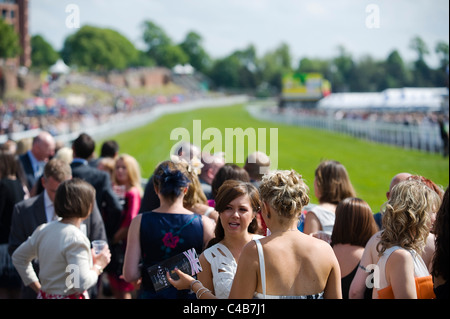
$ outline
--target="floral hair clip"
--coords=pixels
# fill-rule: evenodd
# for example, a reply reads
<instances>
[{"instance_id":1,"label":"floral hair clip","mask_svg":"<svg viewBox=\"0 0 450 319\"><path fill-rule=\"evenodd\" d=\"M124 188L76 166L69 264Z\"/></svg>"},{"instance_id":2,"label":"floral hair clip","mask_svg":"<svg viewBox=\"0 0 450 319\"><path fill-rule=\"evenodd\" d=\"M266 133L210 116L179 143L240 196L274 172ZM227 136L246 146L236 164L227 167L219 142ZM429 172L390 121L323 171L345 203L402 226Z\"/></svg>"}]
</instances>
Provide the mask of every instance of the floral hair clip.
<instances>
[{"instance_id":1,"label":"floral hair clip","mask_svg":"<svg viewBox=\"0 0 450 319\"><path fill-rule=\"evenodd\" d=\"M176 155L171 155L171 161L175 163L183 163L187 164L187 171L190 173L194 173L199 176L201 172L201 168L205 165L200 162L202 161L195 156L193 157L190 162L186 161L186 159L178 156Z\"/></svg>"}]
</instances>

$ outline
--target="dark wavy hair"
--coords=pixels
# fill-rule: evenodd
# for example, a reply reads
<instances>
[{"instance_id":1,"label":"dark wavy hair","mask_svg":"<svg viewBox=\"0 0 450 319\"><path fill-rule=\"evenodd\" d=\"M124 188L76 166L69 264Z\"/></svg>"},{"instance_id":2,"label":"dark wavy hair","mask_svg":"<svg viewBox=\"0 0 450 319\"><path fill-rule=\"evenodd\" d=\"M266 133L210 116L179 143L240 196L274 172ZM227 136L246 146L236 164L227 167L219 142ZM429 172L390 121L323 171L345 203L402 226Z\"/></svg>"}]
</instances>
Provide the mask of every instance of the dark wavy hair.
<instances>
[{"instance_id":1,"label":"dark wavy hair","mask_svg":"<svg viewBox=\"0 0 450 319\"><path fill-rule=\"evenodd\" d=\"M243 168L233 163L227 163L219 169L214 178L211 184L212 190L212 195L214 199L217 195L218 191L222 184L227 180L237 180L245 182L250 182L250 178L248 172Z\"/></svg>"},{"instance_id":2,"label":"dark wavy hair","mask_svg":"<svg viewBox=\"0 0 450 319\"><path fill-rule=\"evenodd\" d=\"M154 179L153 179L155 190L168 200L173 201L182 194L184 188L188 186L191 181L185 173L185 169L179 163L175 163L171 161L164 161L158 165L154 172Z\"/></svg>"},{"instance_id":3,"label":"dark wavy hair","mask_svg":"<svg viewBox=\"0 0 450 319\"><path fill-rule=\"evenodd\" d=\"M234 180L227 180L220 187L215 200L215 208L219 214L219 219L216 224L215 233L215 238L211 239L207 246L210 247L224 239L225 233L220 218L220 214L225 211L228 204L236 198L247 195L249 198L252 209L255 214L255 216L249 225L247 229L249 233L255 233L258 229L258 225L256 217L256 213L259 212L261 203L258 189L250 183Z\"/></svg>"}]
</instances>

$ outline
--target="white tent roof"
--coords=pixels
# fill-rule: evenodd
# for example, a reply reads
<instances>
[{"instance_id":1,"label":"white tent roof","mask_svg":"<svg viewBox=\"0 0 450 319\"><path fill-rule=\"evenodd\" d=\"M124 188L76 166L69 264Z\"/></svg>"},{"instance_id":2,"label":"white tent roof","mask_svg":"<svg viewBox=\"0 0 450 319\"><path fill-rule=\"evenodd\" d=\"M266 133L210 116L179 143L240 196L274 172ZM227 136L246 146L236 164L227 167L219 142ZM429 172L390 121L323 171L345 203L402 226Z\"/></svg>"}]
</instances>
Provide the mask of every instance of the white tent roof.
<instances>
[{"instance_id":1,"label":"white tent roof","mask_svg":"<svg viewBox=\"0 0 450 319\"><path fill-rule=\"evenodd\" d=\"M442 88L411 88L387 89L381 92L374 93L370 92L364 93L334 93L322 99L318 103L318 108L327 110L372 109L433 109L437 110L441 108L445 96L448 96L448 89L444 87Z\"/></svg>"},{"instance_id":2,"label":"white tent roof","mask_svg":"<svg viewBox=\"0 0 450 319\"><path fill-rule=\"evenodd\" d=\"M70 71L70 67L66 65L62 59L58 59L58 61L53 65L49 68L50 73L61 74L66 74Z\"/></svg>"}]
</instances>

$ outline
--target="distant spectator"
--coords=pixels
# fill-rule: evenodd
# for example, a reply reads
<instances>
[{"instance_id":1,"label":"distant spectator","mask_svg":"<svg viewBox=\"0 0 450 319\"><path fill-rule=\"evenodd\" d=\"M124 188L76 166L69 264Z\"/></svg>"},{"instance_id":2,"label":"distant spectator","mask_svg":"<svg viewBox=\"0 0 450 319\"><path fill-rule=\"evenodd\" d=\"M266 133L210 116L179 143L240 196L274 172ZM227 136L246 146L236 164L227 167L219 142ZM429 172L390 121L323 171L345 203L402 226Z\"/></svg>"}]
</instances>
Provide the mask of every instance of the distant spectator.
<instances>
[{"instance_id":1,"label":"distant spectator","mask_svg":"<svg viewBox=\"0 0 450 319\"><path fill-rule=\"evenodd\" d=\"M120 222L122 211L122 207L117 196L113 191L109 174L88 165L88 161L95 149L95 142L88 134L82 133L73 141L72 147L73 151L73 160L71 164L72 173L73 177L78 177L90 183L96 190L96 201L104 220L108 238L111 238L120 226Z\"/></svg>"},{"instance_id":2,"label":"distant spectator","mask_svg":"<svg viewBox=\"0 0 450 319\"><path fill-rule=\"evenodd\" d=\"M250 177L251 182L257 187L261 181L264 174L268 173L270 166L270 158L263 152L258 151L248 155L244 168L248 173Z\"/></svg>"},{"instance_id":3,"label":"distant spectator","mask_svg":"<svg viewBox=\"0 0 450 319\"><path fill-rule=\"evenodd\" d=\"M119 153L119 144L114 140L108 140L104 142L103 143L101 147L100 155L98 158L89 160L89 165L93 166L94 167L98 167L99 163L103 158L107 158L116 159Z\"/></svg>"},{"instance_id":4,"label":"distant spectator","mask_svg":"<svg viewBox=\"0 0 450 319\"><path fill-rule=\"evenodd\" d=\"M19 158L26 176L28 189L31 191L37 180L42 176L43 170L45 165L51 157L53 157L55 150L55 141L53 137L50 133L43 131L36 136L33 140L31 149L25 153L19 156Z\"/></svg>"},{"instance_id":5,"label":"distant spectator","mask_svg":"<svg viewBox=\"0 0 450 319\"><path fill-rule=\"evenodd\" d=\"M118 299L132 299L131 292L135 289L132 284L126 282L121 278L124 258L127 242L127 235L132 219L136 217L139 211L141 202L141 195L142 191L140 183L140 168L138 163L135 158L127 154L121 154L116 158L113 174L113 189L118 196L124 203L124 209L122 213L120 226L111 239L109 244L112 256L111 262L108 266L106 270L114 296Z\"/></svg>"},{"instance_id":6,"label":"distant spectator","mask_svg":"<svg viewBox=\"0 0 450 319\"><path fill-rule=\"evenodd\" d=\"M223 156L214 155L206 153L202 153L201 161L203 165L199 178L202 188L208 200L213 199L212 194L212 187L211 185L214 178L218 171L225 163Z\"/></svg>"},{"instance_id":7,"label":"distant spectator","mask_svg":"<svg viewBox=\"0 0 450 319\"><path fill-rule=\"evenodd\" d=\"M218 190L223 183L227 180L237 180L245 182L250 182L250 178L246 170L233 163L227 163L221 167L215 176L211 184L212 188L212 194L214 199L217 194Z\"/></svg>"},{"instance_id":8,"label":"distant spectator","mask_svg":"<svg viewBox=\"0 0 450 319\"><path fill-rule=\"evenodd\" d=\"M62 147L56 151L54 158L56 158L60 159L68 164L70 164L73 160L73 150L70 148L65 146L63 147Z\"/></svg>"},{"instance_id":9,"label":"distant spectator","mask_svg":"<svg viewBox=\"0 0 450 319\"><path fill-rule=\"evenodd\" d=\"M13 154L16 154L17 152L17 143L14 141L10 139L8 139L5 143L1 144L0 145L0 151L7 151Z\"/></svg>"},{"instance_id":10,"label":"distant spectator","mask_svg":"<svg viewBox=\"0 0 450 319\"><path fill-rule=\"evenodd\" d=\"M0 299L16 299L20 297L21 283L20 277L12 263L8 250L8 240L11 228L11 222L15 204L25 199L24 184L19 177L21 168L19 163L14 154L9 151L0 150Z\"/></svg>"},{"instance_id":11,"label":"distant spectator","mask_svg":"<svg viewBox=\"0 0 450 319\"><path fill-rule=\"evenodd\" d=\"M368 203L361 199L349 197L343 200L339 203L336 209L336 217L331 238L331 245L340 265L341 275L341 281L342 295L343 299L348 299L348 295L351 283L357 271L365 247L368 241L378 230L378 228L372 216L372 211ZM371 299L371 289L366 292L366 299Z\"/></svg>"},{"instance_id":12,"label":"distant spectator","mask_svg":"<svg viewBox=\"0 0 450 319\"><path fill-rule=\"evenodd\" d=\"M23 138L17 142L17 148L16 153L17 155L21 155L25 153L31 149L32 143L32 138Z\"/></svg>"},{"instance_id":13,"label":"distant spectator","mask_svg":"<svg viewBox=\"0 0 450 319\"><path fill-rule=\"evenodd\" d=\"M412 176L412 174L403 172L403 173L396 174L391 180L389 187L389 189L386 193L386 197L388 201L390 197L390 193L392 189L392 188L400 182L405 180L411 176ZM382 214L381 212L377 212L374 216L375 222L376 220L377 225L380 230L382 229Z\"/></svg>"},{"instance_id":14,"label":"distant spectator","mask_svg":"<svg viewBox=\"0 0 450 319\"><path fill-rule=\"evenodd\" d=\"M340 162L332 160L321 161L315 171L314 186L314 192L320 203L306 213L304 228L305 234L312 234L320 232L327 238L331 235L335 220L335 211L336 207L340 201L348 197L356 197L356 193L354 189L346 169Z\"/></svg>"}]
</instances>

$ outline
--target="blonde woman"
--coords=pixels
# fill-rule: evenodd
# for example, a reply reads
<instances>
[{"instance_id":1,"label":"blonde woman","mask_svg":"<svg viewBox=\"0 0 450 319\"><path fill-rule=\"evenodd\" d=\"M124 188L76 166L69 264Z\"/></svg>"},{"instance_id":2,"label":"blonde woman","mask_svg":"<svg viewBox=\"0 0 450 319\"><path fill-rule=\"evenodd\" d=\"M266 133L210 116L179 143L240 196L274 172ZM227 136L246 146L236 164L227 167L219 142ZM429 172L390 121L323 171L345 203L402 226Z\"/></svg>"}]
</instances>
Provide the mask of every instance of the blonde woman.
<instances>
[{"instance_id":1,"label":"blonde woman","mask_svg":"<svg viewBox=\"0 0 450 319\"><path fill-rule=\"evenodd\" d=\"M137 216L140 208L142 190L140 181L141 177L139 164L135 158L127 154L122 154L116 159L112 176L113 188L116 193L125 205L122 214L121 224L113 236L110 243L112 254L112 260L110 265L107 269L108 276L112 290L116 298L121 299L129 299L132 297L131 293L134 289L133 284L125 282L120 276L122 271L124 254L126 249L126 241L129 227L133 218Z\"/></svg>"},{"instance_id":2,"label":"blonde woman","mask_svg":"<svg viewBox=\"0 0 450 319\"><path fill-rule=\"evenodd\" d=\"M379 281L374 290L374 298L387 299L417 299L434 298L433 285L431 277L421 255L426 243L431 226L430 214L436 211L441 202L438 194L421 181L409 179L396 185L392 190L390 198L386 205L382 220L384 229L381 234L380 241L377 247L380 257L377 264L379 273Z\"/></svg>"}]
</instances>

